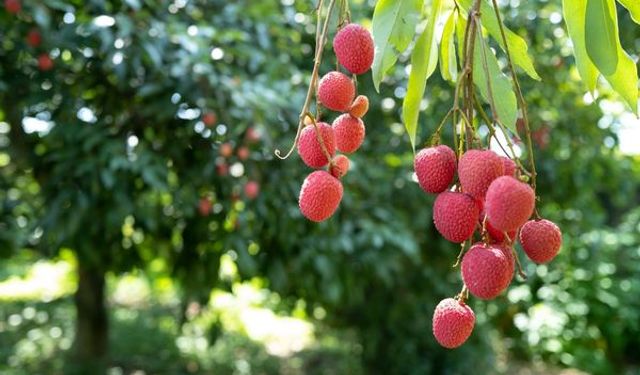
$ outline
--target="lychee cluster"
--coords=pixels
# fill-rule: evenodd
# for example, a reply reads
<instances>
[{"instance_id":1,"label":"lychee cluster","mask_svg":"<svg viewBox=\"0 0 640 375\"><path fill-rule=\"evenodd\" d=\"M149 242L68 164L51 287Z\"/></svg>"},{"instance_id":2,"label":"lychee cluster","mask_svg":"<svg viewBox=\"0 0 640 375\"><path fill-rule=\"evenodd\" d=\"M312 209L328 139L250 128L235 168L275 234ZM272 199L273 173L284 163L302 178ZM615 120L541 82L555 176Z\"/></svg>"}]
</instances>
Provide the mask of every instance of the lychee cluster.
<instances>
[{"instance_id":1,"label":"lychee cluster","mask_svg":"<svg viewBox=\"0 0 640 375\"><path fill-rule=\"evenodd\" d=\"M327 171L320 170L313 172L304 180L299 197L299 206L302 213L307 219L316 222L324 221L334 214L342 200L343 188L340 179L346 175L350 165L349 159L344 155L336 155L336 151L346 154L352 154L360 148L365 138L365 127L362 117L367 113L369 106L368 98L364 95L356 96L356 88L353 79L339 71L330 71L319 80L317 90L317 100L327 109L343 113L333 120L333 124L317 121L309 115L305 115L305 125L298 138L297 150L303 162L308 166L315 169L327 167ZM373 61L373 40L369 31L357 24L348 24L337 32L333 44L338 62L352 74L362 74L369 70Z\"/></svg>"},{"instance_id":2,"label":"lychee cluster","mask_svg":"<svg viewBox=\"0 0 640 375\"><path fill-rule=\"evenodd\" d=\"M433 209L433 219L436 229L446 239L454 243L471 244L460 262L464 289L457 299L444 299L436 308L433 319L433 331L437 341L446 348L454 348L462 345L470 335L475 319L472 311L464 302L467 293L484 300L496 298L508 288L514 275L517 257L513 246L519 233L520 243L527 257L536 263L550 262L559 252L562 242L562 236L559 228L549 220L539 219L530 220L535 210L535 191L519 177L519 168L513 160L498 155L490 150L469 149L458 158L453 150L444 144L420 150L415 156L414 167L419 185L426 193L437 194ZM458 184L454 184L457 172Z\"/></svg>"}]
</instances>

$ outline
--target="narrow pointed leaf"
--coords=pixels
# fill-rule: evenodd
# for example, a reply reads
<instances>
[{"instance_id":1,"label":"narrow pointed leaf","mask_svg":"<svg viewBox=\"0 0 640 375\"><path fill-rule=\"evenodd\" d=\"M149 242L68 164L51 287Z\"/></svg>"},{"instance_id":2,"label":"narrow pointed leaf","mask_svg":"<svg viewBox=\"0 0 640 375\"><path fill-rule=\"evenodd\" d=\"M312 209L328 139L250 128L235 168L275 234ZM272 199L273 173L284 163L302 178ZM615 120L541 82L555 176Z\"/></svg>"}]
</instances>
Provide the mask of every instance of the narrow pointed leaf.
<instances>
[{"instance_id":1,"label":"narrow pointed leaf","mask_svg":"<svg viewBox=\"0 0 640 375\"><path fill-rule=\"evenodd\" d=\"M454 40L455 38L456 21L457 15L454 9L450 14L444 26L440 46L440 69L443 79L454 82L457 80L457 75L458 71L456 53Z\"/></svg>"},{"instance_id":2,"label":"narrow pointed leaf","mask_svg":"<svg viewBox=\"0 0 640 375\"><path fill-rule=\"evenodd\" d=\"M603 75L613 74L616 70L618 63L618 56L616 42L616 27L614 24L613 16L609 6L614 4L614 0L587 0L585 32L586 48L588 54L590 58ZM613 12L615 15L615 7Z\"/></svg>"},{"instance_id":3,"label":"narrow pointed leaf","mask_svg":"<svg viewBox=\"0 0 640 375\"><path fill-rule=\"evenodd\" d=\"M587 53L585 39L586 0L563 0L563 12L569 35L572 41L576 65L583 82L584 82L590 92L594 92L599 74L596 67L590 59Z\"/></svg>"}]
</instances>

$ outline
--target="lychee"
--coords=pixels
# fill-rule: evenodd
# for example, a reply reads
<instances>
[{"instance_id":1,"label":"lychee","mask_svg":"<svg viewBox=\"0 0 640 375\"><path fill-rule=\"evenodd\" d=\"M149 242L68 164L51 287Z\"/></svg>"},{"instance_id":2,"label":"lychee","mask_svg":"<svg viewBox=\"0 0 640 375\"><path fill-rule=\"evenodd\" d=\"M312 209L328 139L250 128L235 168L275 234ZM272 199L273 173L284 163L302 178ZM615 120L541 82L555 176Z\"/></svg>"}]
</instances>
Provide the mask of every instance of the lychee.
<instances>
[{"instance_id":1,"label":"lychee","mask_svg":"<svg viewBox=\"0 0 640 375\"><path fill-rule=\"evenodd\" d=\"M427 193L440 193L446 190L450 186L453 181L456 167L456 162L455 153L447 146L441 145L439 146L426 148L421 150L415 157L414 162L414 167L420 187Z\"/></svg>"},{"instance_id":2,"label":"lychee","mask_svg":"<svg viewBox=\"0 0 640 375\"><path fill-rule=\"evenodd\" d=\"M492 181L503 174L503 163L499 156L492 151L488 150L469 150L462 155L458 165L458 176L463 191L479 199L484 198L487 190Z\"/></svg>"},{"instance_id":3,"label":"lychee","mask_svg":"<svg viewBox=\"0 0 640 375\"><path fill-rule=\"evenodd\" d=\"M19 0L5 0L4 3L7 12L13 14L14 14L18 13L21 9L21 4Z\"/></svg>"},{"instance_id":4,"label":"lychee","mask_svg":"<svg viewBox=\"0 0 640 375\"><path fill-rule=\"evenodd\" d=\"M219 152L219 154L223 157L227 158L231 156L233 153L233 147L230 142L229 144L228 142L220 145Z\"/></svg>"},{"instance_id":5,"label":"lychee","mask_svg":"<svg viewBox=\"0 0 640 375\"><path fill-rule=\"evenodd\" d=\"M212 207L212 203L210 199L208 198L201 198L198 205L198 211L201 216L207 216L211 213Z\"/></svg>"},{"instance_id":6,"label":"lychee","mask_svg":"<svg viewBox=\"0 0 640 375\"><path fill-rule=\"evenodd\" d=\"M238 158L243 161L248 159L250 156L250 150L246 147L243 146L243 147L238 148L237 153Z\"/></svg>"},{"instance_id":7,"label":"lychee","mask_svg":"<svg viewBox=\"0 0 640 375\"><path fill-rule=\"evenodd\" d=\"M41 34L37 29L32 29L28 32L27 37L27 43L32 47L38 47L41 43L42 39Z\"/></svg>"},{"instance_id":8,"label":"lychee","mask_svg":"<svg viewBox=\"0 0 640 375\"><path fill-rule=\"evenodd\" d=\"M326 171L321 170L310 173L304 181L300 191L299 200L299 206L302 213L307 219L316 222L324 221L334 214L342 198L343 192L343 187L341 182Z\"/></svg>"},{"instance_id":9,"label":"lychee","mask_svg":"<svg viewBox=\"0 0 640 375\"><path fill-rule=\"evenodd\" d=\"M330 156L335 155L335 137L333 129L329 124L323 122L319 122L315 125L307 125L302 131L297 146L298 152L305 164L312 168L321 168L328 164L329 161L325 155L319 141L318 132L322 136L323 143ZM318 133L316 130L317 125Z\"/></svg>"},{"instance_id":10,"label":"lychee","mask_svg":"<svg viewBox=\"0 0 640 375\"><path fill-rule=\"evenodd\" d=\"M529 258L536 263L540 264L549 262L557 255L560 250L562 243L562 235L558 226L554 223L545 219L540 220L532 220L525 223L520 232L520 242L524 251Z\"/></svg>"},{"instance_id":11,"label":"lychee","mask_svg":"<svg viewBox=\"0 0 640 375\"><path fill-rule=\"evenodd\" d=\"M208 127L214 126L217 121L217 115L214 113L216 112L207 112L203 114L202 119L203 123Z\"/></svg>"},{"instance_id":12,"label":"lychee","mask_svg":"<svg viewBox=\"0 0 640 375\"><path fill-rule=\"evenodd\" d=\"M506 234L502 231L497 229L492 225L490 220L486 216L486 215L483 211L480 216L481 224L484 223L486 231L493 242L494 243L500 243L504 242L508 240L514 242L517 234L517 230L511 231Z\"/></svg>"},{"instance_id":13,"label":"lychee","mask_svg":"<svg viewBox=\"0 0 640 375\"><path fill-rule=\"evenodd\" d=\"M363 27L357 24L349 24L338 31L333 41L333 46L338 62L353 74L360 74L364 73L370 69L374 58L374 43L370 32Z\"/></svg>"},{"instance_id":14,"label":"lychee","mask_svg":"<svg viewBox=\"0 0 640 375\"><path fill-rule=\"evenodd\" d=\"M462 278L470 293L478 298L486 300L494 298L504 291L510 283L513 276L513 265L504 250L494 246L477 243L472 246L465 254L462 260L461 267Z\"/></svg>"},{"instance_id":15,"label":"lychee","mask_svg":"<svg viewBox=\"0 0 640 375\"><path fill-rule=\"evenodd\" d=\"M511 176L515 177L517 168L516 163L511 159L507 157L503 156L500 157L503 163L503 175L507 176Z\"/></svg>"},{"instance_id":16,"label":"lychee","mask_svg":"<svg viewBox=\"0 0 640 375\"><path fill-rule=\"evenodd\" d=\"M38 56L38 66L41 71L48 71L52 69L53 67L53 61L48 54L42 54Z\"/></svg>"},{"instance_id":17,"label":"lychee","mask_svg":"<svg viewBox=\"0 0 640 375\"><path fill-rule=\"evenodd\" d=\"M354 117L349 114L343 114L335 119L332 126L334 130L337 150L344 153L354 153L361 145L365 136L365 127L363 122L360 118Z\"/></svg>"},{"instance_id":18,"label":"lychee","mask_svg":"<svg viewBox=\"0 0 640 375\"><path fill-rule=\"evenodd\" d=\"M227 176L229 171L229 168L228 164L224 163L219 163L217 164L216 165L216 171L219 176Z\"/></svg>"},{"instance_id":19,"label":"lychee","mask_svg":"<svg viewBox=\"0 0 640 375\"><path fill-rule=\"evenodd\" d=\"M460 243L468 239L473 234L479 213L479 209L473 197L467 194L463 193L445 191L439 194L434 202L433 211L433 218L436 228L443 237L448 240L455 243Z\"/></svg>"},{"instance_id":20,"label":"lychee","mask_svg":"<svg viewBox=\"0 0 640 375\"><path fill-rule=\"evenodd\" d=\"M345 176L348 171L350 166L350 162L348 158L344 155L338 155L334 157L332 163L330 167L330 174L337 178L341 178Z\"/></svg>"},{"instance_id":21,"label":"lychee","mask_svg":"<svg viewBox=\"0 0 640 375\"><path fill-rule=\"evenodd\" d=\"M501 176L492 182L487 192L485 200L485 208L488 219L497 230L508 232L517 230L520 227L527 221L533 212L535 204L535 195L530 186L510 176Z\"/></svg>"},{"instance_id":22,"label":"lychee","mask_svg":"<svg viewBox=\"0 0 640 375\"><path fill-rule=\"evenodd\" d=\"M369 101L366 95L360 95L355 98L349 110L349 114L353 116L358 118L362 118L368 111L369 107Z\"/></svg>"},{"instance_id":23,"label":"lychee","mask_svg":"<svg viewBox=\"0 0 640 375\"><path fill-rule=\"evenodd\" d=\"M248 143L255 143L259 141L260 141L261 137L262 136L260 131L253 127L249 127L246 132L245 137Z\"/></svg>"},{"instance_id":24,"label":"lychee","mask_svg":"<svg viewBox=\"0 0 640 375\"><path fill-rule=\"evenodd\" d=\"M432 326L433 333L439 344L446 348L452 349L461 346L469 337L474 327L475 321L475 316L471 308L462 301L451 298L443 299L436 307L433 315Z\"/></svg>"},{"instance_id":25,"label":"lychee","mask_svg":"<svg viewBox=\"0 0 640 375\"><path fill-rule=\"evenodd\" d=\"M341 72L333 71L323 76L318 85L318 100L326 107L335 111L345 112L349 110L354 99L355 93L355 87L350 78Z\"/></svg>"},{"instance_id":26,"label":"lychee","mask_svg":"<svg viewBox=\"0 0 640 375\"><path fill-rule=\"evenodd\" d=\"M254 199L258 196L260 189L260 188L259 184L255 181L249 181L245 184L244 189L245 196L249 199Z\"/></svg>"}]
</instances>

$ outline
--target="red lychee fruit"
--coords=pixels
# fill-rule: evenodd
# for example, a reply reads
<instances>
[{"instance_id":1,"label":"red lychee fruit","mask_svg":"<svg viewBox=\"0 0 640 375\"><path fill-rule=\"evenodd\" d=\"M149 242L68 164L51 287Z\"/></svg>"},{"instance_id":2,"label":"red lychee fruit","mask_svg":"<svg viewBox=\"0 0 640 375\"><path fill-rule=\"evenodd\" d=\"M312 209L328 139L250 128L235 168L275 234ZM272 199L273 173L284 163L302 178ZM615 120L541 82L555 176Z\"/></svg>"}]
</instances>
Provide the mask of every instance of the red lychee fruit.
<instances>
[{"instance_id":1,"label":"red lychee fruit","mask_svg":"<svg viewBox=\"0 0 640 375\"><path fill-rule=\"evenodd\" d=\"M360 74L364 73L370 69L374 58L374 43L370 32L363 27L357 24L349 24L338 31L333 41L333 46L338 62L353 74Z\"/></svg>"},{"instance_id":2,"label":"red lychee fruit","mask_svg":"<svg viewBox=\"0 0 640 375\"><path fill-rule=\"evenodd\" d=\"M53 67L53 61L48 54L42 54L38 56L38 66L41 71L48 71L52 69Z\"/></svg>"},{"instance_id":3,"label":"red lychee fruit","mask_svg":"<svg viewBox=\"0 0 640 375\"><path fill-rule=\"evenodd\" d=\"M230 157L233 153L233 146L229 143L228 142L220 145L219 152L219 154L223 157L227 158Z\"/></svg>"},{"instance_id":4,"label":"red lychee fruit","mask_svg":"<svg viewBox=\"0 0 640 375\"><path fill-rule=\"evenodd\" d=\"M368 111L369 107L369 101L366 95L358 95L352 104L349 110L349 114L353 116L358 118L362 118Z\"/></svg>"},{"instance_id":5,"label":"red lychee fruit","mask_svg":"<svg viewBox=\"0 0 640 375\"><path fill-rule=\"evenodd\" d=\"M341 178L345 176L348 171L350 166L350 162L348 158L344 155L338 155L333 158L333 162L330 168L330 174L337 178Z\"/></svg>"},{"instance_id":6,"label":"red lychee fruit","mask_svg":"<svg viewBox=\"0 0 640 375\"><path fill-rule=\"evenodd\" d=\"M450 186L453 181L456 167L456 160L455 153L447 145L440 145L438 146L426 148L419 151L414 160L414 167L420 187L427 193L440 193L446 190Z\"/></svg>"},{"instance_id":7,"label":"red lychee fruit","mask_svg":"<svg viewBox=\"0 0 640 375\"><path fill-rule=\"evenodd\" d=\"M215 125L217 121L217 115L213 112L207 112L203 114L202 119L202 120L205 125L205 126L210 127Z\"/></svg>"},{"instance_id":8,"label":"red lychee fruit","mask_svg":"<svg viewBox=\"0 0 640 375\"><path fill-rule=\"evenodd\" d=\"M4 3L7 12L13 14L14 14L18 13L21 9L21 4L19 0L5 0Z\"/></svg>"},{"instance_id":9,"label":"red lychee fruit","mask_svg":"<svg viewBox=\"0 0 640 375\"><path fill-rule=\"evenodd\" d=\"M473 234L479 213L479 209L473 197L467 194L463 193L445 191L439 194L434 202L433 211L433 218L436 228L443 237L448 240L455 243L460 243L468 239Z\"/></svg>"},{"instance_id":10,"label":"red lychee fruit","mask_svg":"<svg viewBox=\"0 0 640 375\"><path fill-rule=\"evenodd\" d=\"M516 163L511 159L507 157L503 156L500 157L503 163L503 175L515 177L517 168Z\"/></svg>"},{"instance_id":11,"label":"red lychee fruit","mask_svg":"<svg viewBox=\"0 0 640 375\"><path fill-rule=\"evenodd\" d=\"M26 39L28 44L32 47L38 47L41 43L42 39L41 34L37 29L31 29L28 33Z\"/></svg>"},{"instance_id":12,"label":"red lychee fruit","mask_svg":"<svg viewBox=\"0 0 640 375\"><path fill-rule=\"evenodd\" d=\"M211 212L212 208L212 203L210 199L208 198L201 198L198 205L198 211L200 215L204 217L208 216Z\"/></svg>"},{"instance_id":13,"label":"red lychee fruit","mask_svg":"<svg viewBox=\"0 0 640 375\"><path fill-rule=\"evenodd\" d=\"M365 134L365 127L363 122L360 118L354 117L349 114L343 114L335 119L332 126L335 134L336 147L338 151L349 154L355 152L360 147L364 140Z\"/></svg>"},{"instance_id":14,"label":"red lychee fruit","mask_svg":"<svg viewBox=\"0 0 640 375\"><path fill-rule=\"evenodd\" d=\"M224 163L219 163L217 164L216 165L216 171L219 176L227 176L229 171L229 168L228 164Z\"/></svg>"},{"instance_id":15,"label":"red lychee fruit","mask_svg":"<svg viewBox=\"0 0 640 375\"><path fill-rule=\"evenodd\" d=\"M495 179L503 174L503 163L499 156L492 151L488 150L469 150L462 155L458 165L458 176L463 191L479 199L483 199L490 184Z\"/></svg>"},{"instance_id":16,"label":"red lychee fruit","mask_svg":"<svg viewBox=\"0 0 640 375\"><path fill-rule=\"evenodd\" d=\"M326 107L335 111L345 112L349 110L354 99L355 93L355 87L350 78L341 72L333 71L323 76L318 85L318 100Z\"/></svg>"},{"instance_id":17,"label":"red lychee fruit","mask_svg":"<svg viewBox=\"0 0 640 375\"><path fill-rule=\"evenodd\" d=\"M316 222L324 221L333 215L338 207L343 195L343 187L341 182L326 171L321 170L313 172L304 180L299 197L299 206L302 213L307 219Z\"/></svg>"},{"instance_id":18,"label":"red lychee fruit","mask_svg":"<svg viewBox=\"0 0 640 375\"><path fill-rule=\"evenodd\" d=\"M549 262L557 255L560 250L562 243L562 235L558 226L554 223L545 219L540 220L532 220L525 223L520 232L520 242L524 251L529 258L536 263L540 264Z\"/></svg>"},{"instance_id":19,"label":"red lychee fruit","mask_svg":"<svg viewBox=\"0 0 640 375\"><path fill-rule=\"evenodd\" d=\"M510 176L501 176L492 182L487 192L485 200L485 208L487 216L493 227L498 230L508 232L515 231L527 221L533 212L535 205L535 195L530 186Z\"/></svg>"},{"instance_id":20,"label":"red lychee fruit","mask_svg":"<svg viewBox=\"0 0 640 375\"><path fill-rule=\"evenodd\" d=\"M439 344L446 348L452 349L461 346L469 337L474 327L475 321L475 316L471 308L462 301L451 298L443 299L436 307L433 315L432 326L433 333Z\"/></svg>"},{"instance_id":21,"label":"red lychee fruit","mask_svg":"<svg viewBox=\"0 0 640 375\"><path fill-rule=\"evenodd\" d=\"M486 231L491 239L493 243L502 243L508 240L506 236L504 232L497 229L492 225L490 220L486 216L483 210L480 216L481 225L484 221ZM515 242L515 239L517 235L517 230L506 232L508 238L511 242Z\"/></svg>"},{"instance_id":22,"label":"red lychee fruit","mask_svg":"<svg viewBox=\"0 0 640 375\"><path fill-rule=\"evenodd\" d=\"M504 291L510 283L513 276L513 265L510 259L504 251L498 247L477 243L472 246L465 254L462 260L461 267L462 278L470 293L478 298L487 300L494 298Z\"/></svg>"},{"instance_id":23,"label":"red lychee fruit","mask_svg":"<svg viewBox=\"0 0 640 375\"><path fill-rule=\"evenodd\" d=\"M244 160L243 161L248 159L250 155L250 150L246 147L242 146L244 147L240 147L237 151L237 155L240 160Z\"/></svg>"},{"instance_id":24,"label":"red lychee fruit","mask_svg":"<svg viewBox=\"0 0 640 375\"><path fill-rule=\"evenodd\" d=\"M258 196L260 189L260 185L255 181L249 181L245 184L244 188L244 192L245 196L249 199L254 199Z\"/></svg>"},{"instance_id":25,"label":"red lychee fruit","mask_svg":"<svg viewBox=\"0 0 640 375\"><path fill-rule=\"evenodd\" d=\"M321 168L328 164L329 161L323 152L320 142L318 141L318 137L315 125L307 125L302 131L297 146L298 152L305 164L312 168ZM319 122L316 124L320 134L322 135L322 139L328 153L332 157L335 153L336 145L334 132L332 127L328 124L323 122Z\"/></svg>"},{"instance_id":26,"label":"red lychee fruit","mask_svg":"<svg viewBox=\"0 0 640 375\"><path fill-rule=\"evenodd\" d=\"M245 135L247 142L251 143L255 143L261 140L261 135L260 131L259 131L253 127L249 127L247 130Z\"/></svg>"}]
</instances>

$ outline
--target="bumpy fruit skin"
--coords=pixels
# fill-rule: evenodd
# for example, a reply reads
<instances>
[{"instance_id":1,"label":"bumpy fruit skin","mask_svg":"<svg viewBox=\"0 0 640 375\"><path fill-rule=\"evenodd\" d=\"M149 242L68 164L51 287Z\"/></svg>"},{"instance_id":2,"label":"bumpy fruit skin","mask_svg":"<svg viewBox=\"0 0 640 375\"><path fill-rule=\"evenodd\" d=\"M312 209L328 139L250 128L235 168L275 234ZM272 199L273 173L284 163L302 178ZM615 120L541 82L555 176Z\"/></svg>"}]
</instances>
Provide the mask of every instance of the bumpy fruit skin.
<instances>
[{"instance_id":1,"label":"bumpy fruit skin","mask_svg":"<svg viewBox=\"0 0 640 375\"><path fill-rule=\"evenodd\" d=\"M517 168L516 163L511 159L507 157L503 156L500 157L503 163L503 175L515 177Z\"/></svg>"},{"instance_id":2,"label":"bumpy fruit skin","mask_svg":"<svg viewBox=\"0 0 640 375\"><path fill-rule=\"evenodd\" d=\"M335 134L336 147L338 151L349 154L355 152L363 143L365 135L365 127L363 122L360 118L354 117L349 114L343 114L335 119L332 126Z\"/></svg>"},{"instance_id":3,"label":"bumpy fruit skin","mask_svg":"<svg viewBox=\"0 0 640 375\"><path fill-rule=\"evenodd\" d=\"M355 93L355 86L349 77L342 73L335 71L327 73L319 82L318 87L318 100L326 107L335 111L345 112L349 110L354 99Z\"/></svg>"},{"instance_id":4,"label":"bumpy fruit skin","mask_svg":"<svg viewBox=\"0 0 640 375\"><path fill-rule=\"evenodd\" d=\"M348 171L350 166L350 162L348 158L344 155L337 155L333 160L333 164L331 165L330 170L331 175L337 178L341 178L345 176Z\"/></svg>"},{"instance_id":5,"label":"bumpy fruit skin","mask_svg":"<svg viewBox=\"0 0 640 375\"><path fill-rule=\"evenodd\" d=\"M329 161L323 152L322 148L318 139L314 125L309 125L304 128L301 133L297 147L298 148L298 152L305 164L312 168L321 168L328 164ZM328 124L320 121L317 126L322 136L323 142L328 153L332 156L335 154L335 136L332 127Z\"/></svg>"},{"instance_id":6,"label":"bumpy fruit skin","mask_svg":"<svg viewBox=\"0 0 640 375\"><path fill-rule=\"evenodd\" d=\"M420 187L427 193L440 193L446 190L451 184L455 175L456 163L455 153L447 146L441 145L439 146L426 148L421 150L416 156L414 160L414 167Z\"/></svg>"},{"instance_id":7,"label":"bumpy fruit skin","mask_svg":"<svg viewBox=\"0 0 640 375\"><path fill-rule=\"evenodd\" d=\"M460 243L468 239L473 234L479 213L479 209L474 199L469 195L464 193L452 192L446 191L438 195L434 203L433 212L433 218L437 231L446 239L455 243Z\"/></svg>"},{"instance_id":8,"label":"bumpy fruit skin","mask_svg":"<svg viewBox=\"0 0 640 375\"><path fill-rule=\"evenodd\" d=\"M499 156L492 151L488 150L469 150L462 155L458 165L458 175L462 190L478 199L483 199L490 184L498 177L503 175L503 163Z\"/></svg>"},{"instance_id":9,"label":"bumpy fruit skin","mask_svg":"<svg viewBox=\"0 0 640 375\"><path fill-rule=\"evenodd\" d=\"M364 95L358 95L352 104L349 110L349 114L353 116L358 118L362 118L368 111L369 107L369 102L368 98Z\"/></svg>"},{"instance_id":10,"label":"bumpy fruit skin","mask_svg":"<svg viewBox=\"0 0 640 375\"><path fill-rule=\"evenodd\" d=\"M343 195L343 187L340 181L325 171L320 170L312 173L304 180L299 197L299 206L302 213L307 219L316 222L320 222L325 220L332 216L338 207Z\"/></svg>"},{"instance_id":11,"label":"bumpy fruit skin","mask_svg":"<svg viewBox=\"0 0 640 375\"><path fill-rule=\"evenodd\" d=\"M475 321L475 316L470 307L463 302L452 298L448 298L443 300L436 306L433 317L432 324L432 330L435 337L439 344L446 348L451 349L461 346L469 337L474 327Z\"/></svg>"},{"instance_id":12,"label":"bumpy fruit skin","mask_svg":"<svg viewBox=\"0 0 640 375\"><path fill-rule=\"evenodd\" d=\"M557 255L560 250L562 243L562 235L558 226L554 223L545 219L527 221L523 226L520 232L520 241L525 252L530 259L536 263L540 264L549 262Z\"/></svg>"},{"instance_id":13,"label":"bumpy fruit skin","mask_svg":"<svg viewBox=\"0 0 640 375\"><path fill-rule=\"evenodd\" d=\"M510 283L513 276L513 264L503 249L492 246L479 243L473 245L464 256L461 265L462 278L470 293L478 298L487 300L495 298L507 288Z\"/></svg>"},{"instance_id":14,"label":"bumpy fruit skin","mask_svg":"<svg viewBox=\"0 0 640 375\"><path fill-rule=\"evenodd\" d=\"M333 42L333 46L338 62L353 74L360 74L364 73L370 69L374 58L374 43L370 32L363 27L357 24L349 24L340 30L336 35Z\"/></svg>"},{"instance_id":15,"label":"bumpy fruit skin","mask_svg":"<svg viewBox=\"0 0 640 375\"><path fill-rule=\"evenodd\" d=\"M497 230L508 232L517 230L520 227L527 221L533 212L535 205L535 195L530 186L510 176L502 176L493 181L487 191L485 202L485 208L488 219Z\"/></svg>"}]
</instances>

